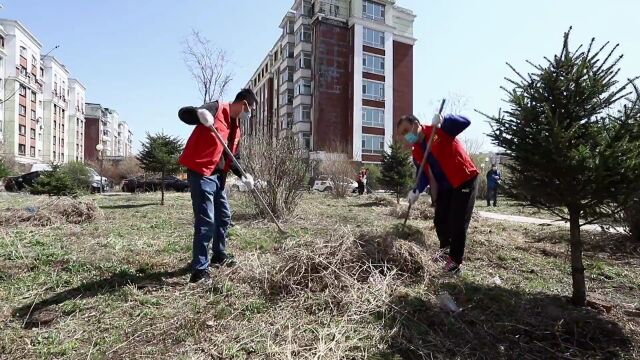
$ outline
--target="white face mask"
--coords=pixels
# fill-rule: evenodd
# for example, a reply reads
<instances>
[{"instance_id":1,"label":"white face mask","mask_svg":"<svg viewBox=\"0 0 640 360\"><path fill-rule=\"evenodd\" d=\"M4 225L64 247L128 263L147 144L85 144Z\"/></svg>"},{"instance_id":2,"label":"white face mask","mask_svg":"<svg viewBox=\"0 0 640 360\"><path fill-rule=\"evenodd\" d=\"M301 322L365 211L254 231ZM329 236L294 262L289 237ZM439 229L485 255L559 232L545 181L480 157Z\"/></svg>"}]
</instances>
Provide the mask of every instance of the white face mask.
<instances>
[{"instance_id":1,"label":"white face mask","mask_svg":"<svg viewBox=\"0 0 640 360\"><path fill-rule=\"evenodd\" d=\"M250 111L243 112L240 114L239 119L244 122L249 120L251 116L251 111L249 110Z\"/></svg>"}]
</instances>

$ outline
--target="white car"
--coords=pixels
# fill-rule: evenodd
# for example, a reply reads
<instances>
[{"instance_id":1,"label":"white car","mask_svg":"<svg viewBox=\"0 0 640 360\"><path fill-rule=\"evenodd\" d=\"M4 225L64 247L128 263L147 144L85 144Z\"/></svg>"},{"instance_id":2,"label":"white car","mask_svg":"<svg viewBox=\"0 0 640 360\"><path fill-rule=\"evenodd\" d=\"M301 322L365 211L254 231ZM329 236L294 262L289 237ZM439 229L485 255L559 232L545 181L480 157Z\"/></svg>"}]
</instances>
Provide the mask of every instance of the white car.
<instances>
[{"instance_id":1,"label":"white car","mask_svg":"<svg viewBox=\"0 0 640 360\"><path fill-rule=\"evenodd\" d=\"M100 188L102 184L103 191L105 192L109 191L109 182L107 178L105 177L101 177L96 170L92 169L93 168L88 167L88 170L91 178L92 186L92 191L96 192L100 192Z\"/></svg>"},{"instance_id":2,"label":"white car","mask_svg":"<svg viewBox=\"0 0 640 360\"><path fill-rule=\"evenodd\" d=\"M335 186L333 180L329 179L319 179L314 182L313 190L324 192L333 190ZM358 183L353 180L345 178L342 178L337 181L342 186L347 186L349 191L352 192L357 189Z\"/></svg>"},{"instance_id":3,"label":"white car","mask_svg":"<svg viewBox=\"0 0 640 360\"><path fill-rule=\"evenodd\" d=\"M235 191L243 192L247 192L248 190L245 184L238 178L236 178L231 185L231 189ZM254 183L254 187L258 189L262 189L266 187L266 182L261 180L255 180Z\"/></svg>"}]
</instances>

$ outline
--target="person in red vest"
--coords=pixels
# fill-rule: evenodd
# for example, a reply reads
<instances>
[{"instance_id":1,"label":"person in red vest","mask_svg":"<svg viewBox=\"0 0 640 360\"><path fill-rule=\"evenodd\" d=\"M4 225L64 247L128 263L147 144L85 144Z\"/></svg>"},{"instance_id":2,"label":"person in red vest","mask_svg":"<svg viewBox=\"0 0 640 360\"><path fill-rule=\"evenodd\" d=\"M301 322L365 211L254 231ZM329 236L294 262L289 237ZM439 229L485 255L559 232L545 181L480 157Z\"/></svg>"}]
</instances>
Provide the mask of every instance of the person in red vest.
<instances>
[{"instance_id":1,"label":"person in red vest","mask_svg":"<svg viewBox=\"0 0 640 360\"><path fill-rule=\"evenodd\" d=\"M190 187L194 218L194 228L192 262L192 271L190 282L194 283L209 278L209 266L235 266L235 259L226 253L226 238L231 219L231 210L224 190L227 173L231 171L242 180L248 190L252 190L254 185L253 177L242 173L229 157L225 154L223 145L219 143L212 130L203 124L211 123L237 159L239 158L239 144L241 137L240 124L251 118L251 110L258 101L251 89L242 89L232 103L214 102L198 107L182 107L177 115L185 123L196 126L189 138L178 162L187 169L187 176ZM211 262L208 255L208 246L213 239Z\"/></svg>"},{"instance_id":2,"label":"person in red vest","mask_svg":"<svg viewBox=\"0 0 640 360\"><path fill-rule=\"evenodd\" d=\"M418 119L412 115L402 116L397 124L397 133L408 144L412 146L412 154L415 166L419 170L431 133L436 130L434 139L422 174L417 174L417 185L408 195L409 203L414 204L427 186L431 187L432 199L435 203L435 215L434 220L436 231L440 244L440 249L434 257L434 261L443 262L443 270L453 274L459 274L462 270L462 266L468 228L474 207L477 190L477 179L479 172L461 143L456 137L470 125L470 121L466 117L450 115L443 117L439 114L434 117L431 125L421 125Z\"/></svg>"}]
</instances>

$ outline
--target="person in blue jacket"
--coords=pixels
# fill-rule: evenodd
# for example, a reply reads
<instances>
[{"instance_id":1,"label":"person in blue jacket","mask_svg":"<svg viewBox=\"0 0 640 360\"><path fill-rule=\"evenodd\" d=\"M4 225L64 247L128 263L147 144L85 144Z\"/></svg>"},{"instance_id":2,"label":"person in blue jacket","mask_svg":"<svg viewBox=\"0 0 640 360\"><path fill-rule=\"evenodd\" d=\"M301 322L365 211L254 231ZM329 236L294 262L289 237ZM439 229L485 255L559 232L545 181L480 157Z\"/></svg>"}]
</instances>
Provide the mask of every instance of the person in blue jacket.
<instances>
[{"instance_id":1,"label":"person in blue jacket","mask_svg":"<svg viewBox=\"0 0 640 360\"><path fill-rule=\"evenodd\" d=\"M403 138L413 149L412 154L415 166L419 169L431 134L435 130L435 136L422 173L417 173L417 185L408 195L408 200L411 205L419 199L420 194L430 186L432 198L435 202L435 212L434 223L440 244L440 248L433 261L444 262L443 271L453 274L461 273L466 240L467 232L475 202L477 187L477 180L479 172L457 136L469 126L471 122L464 116L447 115L443 118L440 114L434 117L431 125L421 125L418 119L412 115L402 116L397 125L397 134Z\"/></svg>"},{"instance_id":2,"label":"person in blue jacket","mask_svg":"<svg viewBox=\"0 0 640 360\"><path fill-rule=\"evenodd\" d=\"M497 208L497 201L498 187L501 180L501 175L497 168L497 164L492 164L491 169L487 172L486 176L487 182L487 207L491 206L491 201L493 201L493 206Z\"/></svg>"}]
</instances>

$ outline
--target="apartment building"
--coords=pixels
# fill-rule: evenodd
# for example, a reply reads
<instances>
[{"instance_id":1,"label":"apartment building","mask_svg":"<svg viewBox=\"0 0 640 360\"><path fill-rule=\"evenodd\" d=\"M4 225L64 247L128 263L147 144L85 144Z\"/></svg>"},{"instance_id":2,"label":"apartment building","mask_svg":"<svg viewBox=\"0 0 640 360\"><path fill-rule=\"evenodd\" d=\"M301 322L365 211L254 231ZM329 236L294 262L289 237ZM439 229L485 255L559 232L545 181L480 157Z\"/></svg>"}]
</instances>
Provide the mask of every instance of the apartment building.
<instances>
[{"instance_id":1,"label":"apartment building","mask_svg":"<svg viewBox=\"0 0 640 360\"><path fill-rule=\"evenodd\" d=\"M355 161L377 163L381 161L381 154L393 141L394 120L413 111L413 46L416 40L413 36L413 24L415 16L410 10L402 8L393 0L296 0L281 22L282 33L247 85L255 91L259 101L257 112L248 123L243 125L249 135L262 134L276 136L285 132L293 132L317 158L322 158L323 154L338 148L347 148L348 156Z\"/></svg>"},{"instance_id":2,"label":"apartment building","mask_svg":"<svg viewBox=\"0 0 640 360\"><path fill-rule=\"evenodd\" d=\"M69 78L70 73L62 63L52 56L44 56L42 60L44 68L44 76L45 80L44 91L44 123L43 152L42 161L49 163L63 163L67 162L67 158L68 132L69 128L68 124Z\"/></svg>"},{"instance_id":3,"label":"apartment building","mask_svg":"<svg viewBox=\"0 0 640 360\"><path fill-rule=\"evenodd\" d=\"M85 127L84 156L86 161L94 161L99 159L99 155L104 156L105 159L114 159L126 157L134 155L132 150L133 138L133 134L127 123L121 120L117 111L113 109L104 107L102 105L93 103L85 103ZM96 146L101 143L103 147L102 155L97 153Z\"/></svg>"},{"instance_id":4,"label":"apartment building","mask_svg":"<svg viewBox=\"0 0 640 360\"><path fill-rule=\"evenodd\" d=\"M70 95L69 99L68 120L68 136L67 157L68 161L75 161L84 162L84 148L85 126L85 108L86 88L79 80L71 78L69 81L69 91Z\"/></svg>"},{"instance_id":5,"label":"apartment building","mask_svg":"<svg viewBox=\"0 0 640 360\"><path fill-rule=\"evenodd\" d=\"M2 50L0 54L2 58L0 64L3 69L2 84L3 97L2 112L3 119L1 124L4 155L13 158L20 163L28 164L42 161L43 144L42 140L43 132L43 100L44 70L40 60L40 52L42 45L35 36L18 21L1 19L0 23L2 27L0 43Z\"/></svg>"}]
</instances>

